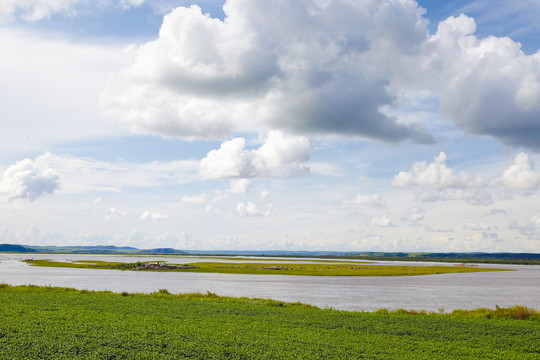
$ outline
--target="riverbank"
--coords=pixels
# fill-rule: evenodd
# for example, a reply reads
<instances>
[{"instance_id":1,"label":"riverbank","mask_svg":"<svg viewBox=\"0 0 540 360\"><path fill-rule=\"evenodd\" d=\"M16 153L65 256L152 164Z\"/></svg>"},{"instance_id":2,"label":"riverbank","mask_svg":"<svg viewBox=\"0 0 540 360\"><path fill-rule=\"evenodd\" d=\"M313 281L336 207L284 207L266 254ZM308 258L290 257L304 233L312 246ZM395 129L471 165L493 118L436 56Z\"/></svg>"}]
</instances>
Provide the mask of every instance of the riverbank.
<instances>
[{"instance_id":1,"label":"riverbank","mask_svg":"<svg viewBox=\"0 0 540 360\"><path fill-rule=\"evenodd\" d=\"M198 359L203 358L226 359L311 359L315 358L420 359L537 359L540 329L539 312L517 307L513 309L495 309L490 312L439 314L399 311L387 313L383 310L374 313L350 312L316 308L308 305L259 299L220 297L213 294L195 294L173 295L164 290L149 294L111 293L48 287L0 285L0 358L49 359L62 358L123 358ZM507 318L528 312L527 320L516 320Z\"/></svg>"}]
</instances>

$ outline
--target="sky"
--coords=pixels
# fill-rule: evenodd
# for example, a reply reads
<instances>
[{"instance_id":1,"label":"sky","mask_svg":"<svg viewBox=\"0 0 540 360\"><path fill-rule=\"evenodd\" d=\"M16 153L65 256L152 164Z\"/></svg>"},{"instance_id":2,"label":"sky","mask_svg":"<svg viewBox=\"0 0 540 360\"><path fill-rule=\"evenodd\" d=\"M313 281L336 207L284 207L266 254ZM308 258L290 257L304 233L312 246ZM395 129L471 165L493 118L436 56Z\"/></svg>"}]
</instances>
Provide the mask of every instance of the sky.
<instances>
[{"instance_id":1,"label":"sky","mask_svg":"<svg viewBox=\"0 0 540 360\"><path fill-rule=\"evenodd\" d=\"M0 243L36 245L105 245L202 250L398 251L419 252L540 252L540 22L540 0L463 0L448 1L379 0L225 0L3 0L0 7Z\"/></svg>"}]
</instances>

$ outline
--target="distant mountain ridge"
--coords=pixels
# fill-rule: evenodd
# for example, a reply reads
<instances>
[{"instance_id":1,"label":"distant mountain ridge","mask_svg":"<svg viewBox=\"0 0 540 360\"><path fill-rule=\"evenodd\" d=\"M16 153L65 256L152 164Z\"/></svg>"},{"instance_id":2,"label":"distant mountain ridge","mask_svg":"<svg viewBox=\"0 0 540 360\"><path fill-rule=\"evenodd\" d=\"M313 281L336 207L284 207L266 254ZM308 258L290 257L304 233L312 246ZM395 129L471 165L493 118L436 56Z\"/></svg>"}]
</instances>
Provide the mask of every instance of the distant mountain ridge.
<instances>
[{"instance_id":1,"label":"distant mountain ridge","mask_svg":"<svg viewBox=\"0 0 540 360\"><path fill-rule=\"evenodd\" d=\"M86 246L38 246L7 244L0 244L0 252L13 252L24 253L28 252L55 253L133 254L150 254L221 255L272 256L317 257L355 258L379 260L426 261L436 261L440 260L456 262L494 262L498 261L507 263L540 264L540 253L492 253L482 252L462 253L450 252L446 253L398 252L362 252L318 251L299 251L277 250L266 251L242 250L180 250L172 248L162 248L140 249L133 247L119 247L112 245Z\"/></svg>"},{"instance_id":2,"label":"distant mountain ridge","mask_svg":"<svg viewBox=\"0 0 540 360\"><path fill-rule=\"evenodd\" d=\"M184 251L178 250L171 248L155 248L153 249L147 249L138 251L138 253L161 254L186 254L186 252Z\"/></svg>"},{"instance_id":3,"label":"distant mountain ridge","mask_svg":"<svg viewBox=\"0 0 540 360\"><path fill-rule=\"evenodd\" d=\"M0 252L13 252L22 253L31 252L35 252L37 251L29 247L19 245L9 244L0 244Z\"/></svg>"},{"instance_id":4,"label":"distant mountain ridge","mask_svg":"<svg viewBox=\"0 0 540 360\"><path fill-rule=\"evenodd\" d=\"M0 244L0 252L30 252L53 253L79 253L114 254L135 254L139 253L150 254L186 254L186 252L184 251L171 248L163 248L143 249L143 250L133 247L119 247L112 245L82 246L38 246L24 245L4 244Z\"/></svg>"}]
</instances>

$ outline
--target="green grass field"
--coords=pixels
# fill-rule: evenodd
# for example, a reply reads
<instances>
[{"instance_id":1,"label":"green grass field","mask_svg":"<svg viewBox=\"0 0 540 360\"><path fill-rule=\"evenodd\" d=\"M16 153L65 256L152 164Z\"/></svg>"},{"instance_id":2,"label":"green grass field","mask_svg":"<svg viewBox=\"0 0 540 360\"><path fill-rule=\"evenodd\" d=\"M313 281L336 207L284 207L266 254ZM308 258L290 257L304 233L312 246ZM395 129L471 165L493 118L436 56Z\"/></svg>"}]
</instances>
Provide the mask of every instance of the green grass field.
<instances>
[{"instance_id":1,"label":"green grass field","mask_svg":"<svg viewBox=\"0 0 540 360\"><path fill-rule=\"evenodd\" d=\"M174 271L208 273L250 274L265 275L291 275L324 276L404 276L475 272L496 271L509 271L502 269L452 265L446 266L407 266L362 264L358 263L346 264L317 263L313 264L289 263L264 263L248 262L244 263L228 262L189 262L188 264L196 268L176 270L158 270L162 271ZM47 260L33 260L27 262L33 266L65 267L76 268L103 269L130 270L137 266L144 264L144 262L130 263L95 261L88 261L66 262Z\"/></svg>"},{"instance_id":2,"label":"green grass field","mask_svg":"<svg viewBox=\"0 0 540 360\"><path fill-rule=\"evenodd\" d=\"M0 359L355 359L538 359L540 355L540 313L524 308L485 310L442 315L432 314L412 314L404 311L367 313L358 313L316 308L300 304L288 304L270 300L219 297L211 294L206 295L196 294L173 295L163 291L148 295L89 291L47 287L27 286L13 287L0 283ZM515 320L510 317L526 318L530 320Z\"/></svg>"}]
</instances>

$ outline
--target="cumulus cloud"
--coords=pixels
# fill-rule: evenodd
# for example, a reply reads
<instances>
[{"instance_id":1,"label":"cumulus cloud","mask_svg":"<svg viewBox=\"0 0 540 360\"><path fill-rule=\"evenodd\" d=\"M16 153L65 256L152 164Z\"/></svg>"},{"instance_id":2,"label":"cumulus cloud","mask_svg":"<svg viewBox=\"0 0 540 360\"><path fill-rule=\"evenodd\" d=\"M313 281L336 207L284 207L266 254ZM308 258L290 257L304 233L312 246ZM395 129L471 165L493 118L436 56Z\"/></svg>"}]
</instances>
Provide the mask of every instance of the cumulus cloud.
<instances>
[{"instance_id":1,"label":"cumulus cloud","mask_svg":"<svg viewBox=\"0 0 540 360\"><path fill-rule=\"evenodd\" d=\"M369 206L376 207L386 207L387 203L379 194L364 195L358 194L352 202L351 201L352 204Z\"/></svg>"},{"instance_id":2,"label":"cumulus cloud","mask_svg":"<svg viewBox=\"0 0 540 360\"><path fill-rule=\"evenodd\" d=\"M427 232L440 233L451 233L455 231L451 228L442 228L430 226L429 225L424 227Z\"/></svg>"},{"instance_id":3,"label":"cumulus cloud","mask_svg":"<svg viewBox=\"0 0 540 360\"><path fill-rule=\"evenodd\" d=\"M146 212L143 212L139 218L139 219L144 220L162 220L170 218L168 217L170 216L166 215L160 213L148 211L144 211Z\"/></svg>"},{"instance_id":4,"label":"cumulus cloud","mask_svg":"<svg viewBox=\"0 0 540 360\"><path fill-rule=\"evenodd\" d=\"M245 0L227 0L223 7L225 20L212 18L195 5L177 8L165 17L157 39L129 49L128 62L105 90L102 97L105 114L128 125L134 131L187 138L224 138L234 130L249 131L263 127L306 133L339 134L350 136L361 136L392 142L409 140L420 143L433 142L433 138L418 124L402 124L396 118L381 111L381 107L393 105L395 98L386 88L392 80L391 68L400 62L398 57L419 53L427 36L426 21L422 16L423 12L414 1L386 0L371 0L359 2L339 1L314 2L309 0L257 2Z\"/></svg>"},{"instance_id":5,"label":"cumulus cloud","mask_svg":"<svg viewBox=\"0 0 540 360\"><path fill-rule=\"evenodd\" d=\"M474 176L464 172L456 173L451 169L446 166L447 158L446 153L442 152L435 159L434 163L418 162L414 162L409 172L401 171L392 179L392 185L397 187L404 188L413 187L417 186L430 189L439 190L450 188L477 188L483 186L486 182L479 176Z\"/></svg>"},{"instance_id":6,"label":"cumulus cloud","mask_svg":"<svg viewBox=\"0 0 540 360\"><path fill-rule=\"evenodd\" d=\"M375 227L389 227L393 226L393 224L389 217L385 214L384 215L380 217L376 217L372 218L370 224Z\"/></svg>"},{"instance_id":7,"label":"cumulus cloud","mask_svg":"<svg viewBox=\"0 0 540 360\"><path fill-rule=\"evenodd\" d=\"M230 193L235 194L240 194L242 195L247 193L248 192L251 185L251 180L249 179L231 179L230 184L230 190L229 188Z\"/></svg>"},{"instance_id":8,"label":"cumulus cloud","mask_svg":"<svg viewBox=\"0 0 540 360\"><path fill-rule=\"evenodd\" d=\"M499 177L487 181L483 177L462 172L458 173L446 166L447 158L442 151L433 163L419 162L413 163L409 171L401 171L390 181L393 186L405 189L412 189L415 193L415 200L430 202L452 200L463 200L472 205L490 205L495 201L512 200L514 190L536 190L540 184L540 174L535 172L533 162L526 153L520 153L516 156L513 164L502 172Z\"/></svg>"},{"instance_id":9,"label":"cumulus cloud","mask_svg":"<svg viewBox=\"0 0 540 360\"><path fill-rule=\"evenodd\" d=\"M470 230L483 231L491 230L491 226L487 224L483 223L468 223L462 228Z\"/></svg>"},{"instance_id":10,"label":"cumulus cloud","mask_svg":"<svg viewBox=\"0 0 540 360\"><path fill-rule=\"evenodd\" d=\"M48 193L52 193L56 190L60 188L60 179L59 174L44 161L42 157L38 157L35 161L28 159L24 159L9 167L3 174L0 184L0 194L9 201L20 199L32 201L41 196Z\"/></svg>"},{"instance_id":11,"label":"cumulus cloud","mask_svg":"<svg viewBox=\"0 0 540 360\"><path fill-rule=\"evenodd\" d=\"M472 134L490 135L511 146L526 146L536 151L540 151L537 135L540 131L540 101L540 51L532 55L525 55L521 50L521 45L507 37L497 37L491 36L481 39L473 35L476 30L475 20L463 14L457 17L450 17L438 25L437 33L430 37L424 46L423 63L423 74L418 75L425 80L427 86L440 92L441 112L457 125Z\"/></svg>"},{"instance_id":12,"label":"cumulus cloud","mask_svg":"<svg viewBox=\"0 0 540 360\"><path fill-rule=\"evenodd\" d=\"M303 163L309 160L311 151L311 144L308 138L301 136L287 135L280 131L271 131L263 144L257 149L253 150L245 149L245 138L237 138L224 142L219 149L210 151L200 163L200 174L205 179L232 178L277 177L293 177L302 175L310 171Z\"/></svg>"},{"instance_id":13,"label":"cumulus cloud","mask_svg":"<svg viewBox=\"0 0 540 360\"><path fill-rule=\"evenodd\" d=\"M419 208L413 207L415 208L409 208L406 212L401 218L402 221L413 222L417 222L423 220L425 217L425 209Z\"/></svg>"},{"instance_id":14,"label":"cumulus cloud","mask_svg":"<svg viewBox=\"0 0 540 360\"><path fill-rule=\"evenodd\" d=\"M382 108L397 108L401 96L409 91L428 90L440 96L441 112L458 126L473 134L490 135L512 146L526 146L538 151L540 146L534 135L539 132L540 98L540 52L528 56L519 49L521 45L506 37L477 38L475 19L462 15L440 22L436 33L429 37L423 12L415 1L383 0L314 2L307 0L254 3L247 0L227 0L224 5L225 20L212 18L196 6L177 8L165 17L158 38L129 50L127 63L105 90L102 97L105 113L129 126L134 131L187 138L224 138L234 131L251 131L263 127L304 133L360 136L392 142L407 140L420 143L433 142L433 138L417 123L405 124Z\"/></svg>"},{"instance_id":15,"label":"cumulus cloud","mask_svg":"<svg viewBox=\"0 0 540 360\"><path fill-rule=\"evenodd\" d=\"M115 218L124 217L127 215L127 212L116 208L110 208L107 210L107 214L105 217L106 220L110 220Z\"/></svg>"},{"instance_id":16,"label":"cumulus cloud","mask_svg":"<svg viewBox=\"0 0 540 360\"><path fill-rule=\"evenodd\" d=\"M495 184L501 184L507 187L517 189L536 189L540 184L540 174L534 171L534 162L529 158L528 154L522 152L516 156L513 164L509 168L505 170L500 178L495 180Z\"/></svg>"},{"instance_id":17,"label":"cumulus cloud","mask_svg":"<svg viewBox=\"0 0 540 360\"><path fill-rule=\"evenodd\" d=\"M236 207L236 209L237 213L241 216L269 216L271 213L272 206L271 204L267 205L267 206L265 210L258 209L260 208L255 204L251 202L246 202L248 203L238 203Z\"/></svg>"},{"instance_id":18,"label":"cumulus cloud","mask_svg":"<svg viewBox=\"0 0 540 360\"><path fill-rule=\"evenodd\" d=\"M205 194L194 194L196 195L187 196L183 196L181 200L182 203L191 204L201 204L207 201L208 196Z\"/></svg>"}]
</instances>

